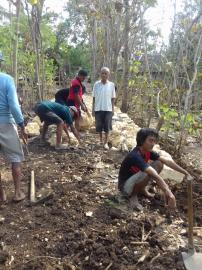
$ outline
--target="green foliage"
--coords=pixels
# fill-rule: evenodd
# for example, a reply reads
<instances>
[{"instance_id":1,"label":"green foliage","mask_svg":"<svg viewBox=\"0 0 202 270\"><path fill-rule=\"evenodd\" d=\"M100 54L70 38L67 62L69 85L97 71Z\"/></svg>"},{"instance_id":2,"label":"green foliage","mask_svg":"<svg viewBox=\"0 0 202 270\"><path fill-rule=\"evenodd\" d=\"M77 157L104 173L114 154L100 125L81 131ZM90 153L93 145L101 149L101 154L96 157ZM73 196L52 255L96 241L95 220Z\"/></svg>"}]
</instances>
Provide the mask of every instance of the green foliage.
<instances>
[{"instance_id":1,"label":"green foliage","mask_svg":"<svg viewBox=\"0 0 202 270\"><path fill-rule=\"evenodd\" d=\"M189 113L186 115L181 116L181 122L186 130L188 130L189 134L194 135L198 134L197 133L197 129L195 128L196 124L196 122L193 114Z\"/></svg>"},{"instance_id":2,"label":"green foliage","mask_svg":"<svg viewBox=\"0 0 202 270\"><path fill-rule=\"evenodd\" d=\"M170 108L165 104L164 104L160 106L160 109L163 117L165 121L164 125L161 129L161 131L163 131L171 129L174 131L176 131L182 128L186 130L190 135L198 135L198 127L197 122L195 119L195 115L191 113L189 113L186 115L180 115L177 111L176 109Z\"/></svg>"},{"instance_id":3,"label":"green foliage","mask_svg":"<svg viewBox=\"0 0 202 270\"><path fill-rule=\"evenodd\" d=\"M4 68L7 70L9 70L9 68L11 65L11 60L10 55L12 51L11 48L11 38L10 27L7 25L2 25L4 26L0 26L0 50L3 54L4 60L5 60L4 64Z\"/></svg>"},{"instance_id":4,"label":"green foliage","mask_svg":"<svg viewBox=\"0 0 202 270\"><path fill-rule=\"evenodd\" d=\"M79 45L75 47L69 47L69 48L67 56L69 62L71 63L72 67L71 71L74 75L76 70L77 71L80 68L87 69L85 70L90 71L90 54L89 49L87 46L83 45Z\"/></svg>"},{"instance_id":5,"label":"green foliage","mask_svg":"<svg viewBox=\"0 0 202 270\"><path fill-rule=\"evenodd\" d=\"M68 36L70 29L70 22L66 20L58 25L56 29L53 28L52 21L52 17L56 18L56 13L51 13L49 14L45 14L42 18L40 26L42 41L41 62L43 58L44 64L45 79L47 84L51 84L55 76L57 67L55 59L57 58L61 66L69 64L71 73L75 74L79 67L85 68L90 71L90 54L88 46L85 44L78 44L75 46L70 46L68 43ZM35 70L36 56L33 48L31 35L27 16L22 12L19 19L18 53L18 75L28 77L34 82L35 77ZM12 45L12 41L15 37L15 22L14 18L11 26L7 21L4 25L0 25L0 50L3 54L5 60L4 65L4 69L11 73ZM46 53L51 52L51 55Z\"/></svg>"},{"instance_id":6,"label":"green foliage","mask_svg":"<svg viewBox=\"0 0 202 270\"><path fill-rule=\"evenodd\" d=\"M41 32L43 43L43 49L44 51L51 48L52 49L54 49L57 41L55 33L53 31L52 27L48 25L43 22L41 25Z\"/></svg>"},{"instance_id":7,"label":"green foliage","mask_svg":"<svg viewBox=\"0 0 202 270\"><path fill-rule=\"evenodd\" d=\"M162 113L162 114L164 117L164 119L168 121L173 120L178 117L178 113L175 109L171 108L170 108L166 105L160 105L160 109Z\"/></svg>"},{"instance_id":8,"label":"green foliage","mask_svg":"<svg viewBox=\"0 0 202 270\"><path fill-rule=\"evenodd\" d=\"M134 74L136 74L140 71L139 70L141 63L138 61L133 61L133 62L130 67L129 71Z\"/></svg>"},{"instance_id":9,"label":"green foliage","mask_svg":"<svg viewBox=\"0 0 202 270\"><path fill-rule=\"evenodd\" d=\"M52 85L54 77L56 71L56 67L55 67L53 59L51 59L45 58L45 64L44 62L45 66L44 68L45 70L45 74L46 84L48 85Z\"/></svg>"}]
</instances>

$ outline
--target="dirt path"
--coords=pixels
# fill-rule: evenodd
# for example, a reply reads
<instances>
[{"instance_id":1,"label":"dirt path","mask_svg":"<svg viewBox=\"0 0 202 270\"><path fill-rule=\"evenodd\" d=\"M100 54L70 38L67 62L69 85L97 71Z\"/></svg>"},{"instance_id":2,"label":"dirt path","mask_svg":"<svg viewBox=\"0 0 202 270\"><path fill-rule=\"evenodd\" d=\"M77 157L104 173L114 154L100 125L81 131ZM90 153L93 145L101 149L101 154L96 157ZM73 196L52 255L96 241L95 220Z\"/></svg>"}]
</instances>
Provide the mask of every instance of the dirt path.
<instances>
[{"instance_id":1,"label":"dirt path","mask_svg":"<svg viewBox=\"0 0 202 270\"><path fill-rule=\"evenodd\" d=\"M118 168L123 157L122 153L113 151L105 152L96 145L95 134L90 133L85 137L86 145L86 150L77 149L64 152L57 152L52 148L39 147L37 140L30 144L31 157L24 163L24 177L23 186L27 187L31 169L35 170L38 191L43 187L50 188L54 191L54 198L41 205L30 207L27 200L16 205L11 202L12 183L6 169L2 176L7 179L5 185L8 192L9 201L7 205L0 207L0 215L3 219L0 224L0 237L1 249L8 251L9 255L5 265L2 264L0 255L0 269L33 270L51 270L55 269L62 270L72 269L85 270L98 270L161 269L184 269L180 254L180 246L185 246L186 232L186 225L184 213L186 209L186 189L184 184L173 187L178 203L178 211L172 215L164 208L162 199L158 196L151 202L143 198L144 213L131 212L127 207L126 203L118 201L116 186ZM196 181L194 189L195 211L196 221L195 226L199 228L202 224L201 210L202 200L202 189L200 183ZM201 231L199 229L196 241L197 249L201 247L202 242L200 236Z\"/></svg>"}]
</instances>

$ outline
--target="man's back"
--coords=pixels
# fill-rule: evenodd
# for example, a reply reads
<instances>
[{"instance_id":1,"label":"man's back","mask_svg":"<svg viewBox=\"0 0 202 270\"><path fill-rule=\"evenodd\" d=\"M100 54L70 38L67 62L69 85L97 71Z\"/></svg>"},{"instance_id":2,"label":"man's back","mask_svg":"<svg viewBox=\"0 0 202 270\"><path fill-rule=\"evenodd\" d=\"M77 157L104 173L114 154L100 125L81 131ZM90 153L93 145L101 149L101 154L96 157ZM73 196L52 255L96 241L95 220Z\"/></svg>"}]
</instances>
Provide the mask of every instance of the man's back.
<instances>
[{"instance_id":1,"label":"man's back","mask_svg":"<svg viewBox=\"0 0 202 270\"><path fill-rule=\"evenodd\" d=\"M55 101L61 104L67 105L65 104L67 104L67 100L69 93L69 88L66 88L58 90L56 94L55 95Z\"/></svg>"},{"instance_id":2,"label":"man's back","mask_svg":"<svg viewBox=\"0 0 202 270\"><path fill-rule=\"evenodd\" d=\"M23 121L23 117L20 108L14 83L12 77L4 73L0 73L0 124L13 123L22 123Z\"/></svg>"},{"instance_id":3,"label":"man's back","mask_svg":"<svg viewBox=\"0 0 202 270\"><path fill-rule=\"evenodd\" d=\"M64 106L56 102L48 101L44 101L40 103L39 106L42 106L46 108L50 111L54 112L57 115L68 124L71 125L72 123L72 118L68 107L66 106Z\"/></svg>"}]
</instances>

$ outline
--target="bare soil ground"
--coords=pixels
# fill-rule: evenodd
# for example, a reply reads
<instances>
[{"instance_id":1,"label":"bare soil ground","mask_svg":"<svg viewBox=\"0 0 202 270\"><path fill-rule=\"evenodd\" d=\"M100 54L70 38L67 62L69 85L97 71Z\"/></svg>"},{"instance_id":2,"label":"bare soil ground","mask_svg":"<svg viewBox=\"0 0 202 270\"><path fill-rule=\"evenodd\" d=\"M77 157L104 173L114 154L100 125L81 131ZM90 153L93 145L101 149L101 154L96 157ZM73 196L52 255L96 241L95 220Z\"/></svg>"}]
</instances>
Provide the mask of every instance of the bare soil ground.
<instances>
[{"instance_id":1,"label":"bare soil ground","mask_svg":"<svg viewBox=\"0 0 202 270\"><path fill-rule=\"evenodd\" d=\"M37 139L29 145L30 153L23 166L24 177L23 182L24 189L27 190L31 170L35 170L36 178L36 186L39 194L42 187L53 191L54 196L42 204L30 206L28 199L15 205L11 200L13 188L8 166L1 161L1 169L3 176L3 181L8 194L8 204L0 206L0 269L31 270L98 270L131 270L135 269L154 270L175 269L180 270L184 269L181 254L186 244L186 220L187 202L186 183L171 187L177 198L178 208L174 213L164 208L162 197L158 195L151 202L145 198L141 198L144 209L143 213L134 212L127 208L127 202L121 201L117 189L117 174L120 163L124 157L123 153L110 151L104 152L97 144L94 134L90 133L85 135L86 144L85 149L71 149L67 151L59 152L50 147L41 147ZM197 251L202 251L201 229L202 225L202 180L195 171L194 190L195 234L195 242Z\"/></svg>"}]
</instances>

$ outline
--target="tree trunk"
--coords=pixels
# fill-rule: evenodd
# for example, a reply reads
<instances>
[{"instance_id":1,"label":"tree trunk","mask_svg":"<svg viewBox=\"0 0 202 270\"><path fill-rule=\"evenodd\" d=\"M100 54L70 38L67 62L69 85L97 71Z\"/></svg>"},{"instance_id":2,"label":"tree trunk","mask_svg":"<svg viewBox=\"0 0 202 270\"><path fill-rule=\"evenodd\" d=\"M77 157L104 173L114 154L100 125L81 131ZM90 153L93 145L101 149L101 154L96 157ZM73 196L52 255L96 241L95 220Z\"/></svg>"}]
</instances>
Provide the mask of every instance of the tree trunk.
<instances>
[{"instance_id":1,"label":"tree trunk","mask_svg":"<svg viewBox=\"0 0 202 270\"><path fill-rule=\"evenodd\" d=\"M144 101L147 102L149 102L148 112L147 127L149 127L151 122L152 117L153 101L153 92L152 82L152 78L150 70L149 62L148 57L147 44L147 40L145 34L143 22L143 12L141 9L141 18L140 16L141 24L141 29L142 41L144 52L144 60L147 74L149 87L150 92L150 96L148 101Z\"/></svg>"},{"instance_id":2,"label":"tree trunk","mask_svg":"<svg viewBox=\"0 0 202 270\"><path fill-rule=\"evenodd\" d=\"M12 9L11 11L12 4L10 0L9 1L9 13L10 29L10 33L12 33L12 28L13 30L12 23L13 25L13 20ZM13 52L12 54L13 41L11 37L10 42L10 54L9 52L10 62L12 63L10 72L11 72L12 75L13 73Z\"/></svg>"},{"instance_id":3,"label":"tree trunk","mask_svg":"<svg viewBox=\"0 0 202 270\"><path fill-rule=\"evenodd\" d=\"M125 23L124 42L124 66L123 85L123 94L122 98L121 111L123 112L127 112L128 106L128 89L129 71L129 32L130 28L129 19L129 0L125 0L124 2L125 10Z\"/></svg>"},{"instance_id":4,"label":"tree trunk","mask_svg":"<svg viewBox=\"0 0 202 270\"><path fill-rule=\"evenodd\" d=\"M35 83L37 90L37 95L39 100L42 101L43 99L43 90L40 77L40 62L41 64L40 54L42 50L41 36L40 33L40 23L43 5L45 1L41 1L40 4L40 9L36 8L38 7L34 5L32 6L31 17L30 15L27 1L25 1L28 18L29 25L32 39L32 43L34 51L36 55L35 70ZM42 73L45 72L43 70L43 63L42 61ZM43 78L44 75L42 74L42 80Z\"/></svg>"},{"instance_id":5,"label":"tree trunk","mask_svg":"<svg viewBox=\"0 0 202 270\"><path fill-rule=\"evenodd\" d=\"M94 82L96 78L96 74L97 70L96 66L97 62L97 40L96 36L97 26L96 18L93 18L92 21L92 36L91 34L92 38L92 61L93 65L92 80Z\"/></svg>"},{"instance_id":6,"label":"tree trunk","mask_svg":"<svg viewBox=\"0 0 202 270\"><path fill-rule=\"evenodd\" d=\"M15 31L13 43L13 65L12 72L16 86L17 86L18 82L18 75L17 71L18 59L17 60L18 54L18 41L19 25L20 10L21 4L21 0L17 0L15 5L16 7L16 20Z\"/></svg>"}]
</instances>

